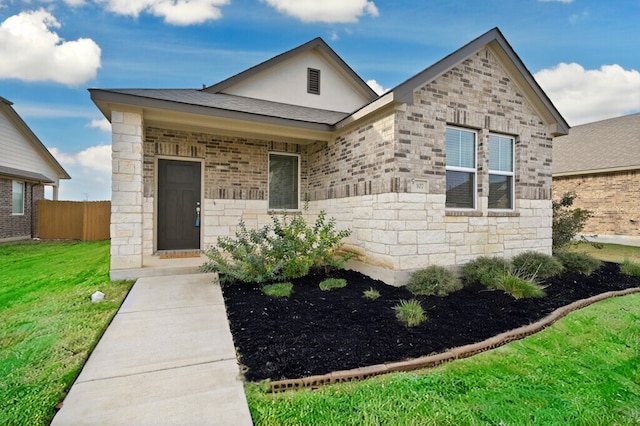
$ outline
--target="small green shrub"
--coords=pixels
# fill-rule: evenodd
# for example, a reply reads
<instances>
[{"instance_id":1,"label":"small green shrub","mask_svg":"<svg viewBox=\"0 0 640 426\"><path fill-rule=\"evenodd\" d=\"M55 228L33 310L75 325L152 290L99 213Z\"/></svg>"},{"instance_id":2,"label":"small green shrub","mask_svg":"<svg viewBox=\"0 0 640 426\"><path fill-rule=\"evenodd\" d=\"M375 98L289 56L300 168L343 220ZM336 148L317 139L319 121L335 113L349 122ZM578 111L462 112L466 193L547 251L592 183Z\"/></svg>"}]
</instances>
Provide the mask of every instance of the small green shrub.
<instances>
[{"instance_id":1,"label":"small green shrub","mask_svg":"<svg viewBox=\"0 0 640 426\"><path fill-rule=\"evenodd\" d=\"M351 257L351 253L339 253L342 239L350 235L348 230L336 231L335 218L327 219L325 211L320 211L314 225L308 225L303 215L298 213L290 214L285 212L280 215L276 214L271 215L272 223L259 229L248 229L244 221L240 221L235 237L219 237L216 245L207 251L208 261L199 268L203 272L218 272L222 283L237 281L259 283L285 281L305 276L312 267L328 267L343 268L347 260Z\"/></svg>"},{"instance_id":2,"label":"small green shrub","mask_svg":"<svg viewBox=\"0 0 640 426\"><path fill-rule=\"evenodd\" d=\"M381 296L379 291L375 289L371 288L369 289L364 291L362 296L370 300L375 300L379 298Z\"/></svg>"},{"instance_id":3,"label":"small green shrub","mask_svg":"<svg viewBox=\"0 0 640 426\"><path fill-rule=\"evenodd\" d=\"M592 215L592 211L579 208L571 208L577 195L572 192L567 192L558 200L552 201L552 244L553 252L555 253L572 242L575 238L583 229L587 221Z\"/></svg>"},{"instance_id":4,"label":"small green shrub","mask_svg":"<svg viewBox=\"0 0 640 426\"><path fill-rule=\"evenodd\" d=\"M418 270L411 274L409 281L406 286L409 291L417 295L428 295L445 296L459 290L463 287L462 282L450 271L442 266L434 265L430 265L429 267Z\"/></svg>"},{"instance_id":5,"label":"small green shrub","mask_svg":"<svg viewBox=\"0 0 640 426\"><path fill-rule=\"evenodd\" d=\"M407 326L411 327L419 325L427 319L426 315L419 301L412 299L410 300L401 300L399 304L394 306L393 308L396 313L396 318Z\"/></svg>"},{"instance_id":6,"label":"small green shrub","mask_svg":"<svg viewBox=\"0 0 640 426\"><path fill-rule=\"evenodd\" d=\"M288 297L291 295L293 288L293 284L289 282L285 282L281 283L277 283L264 285L262 288L262 292L267 295L273 297Z\"/></svg>"},{"instance_id":7,"label":"small green shrub","mask_svg":"<svg viewBox=\"0 0 640 426\"><path fill-rule=\"evenodd\" d=\"M635 262L629 259L624 259L624 260L620 267L621 272L622 272L627 275L634 276L640 276L640 263Z\"/></svg>"},{"instance_id":8,"label":"small green shrub","mask_svg":"<svg viewBox=\"0 0 640 426\"><path fill-rule=\"evenodd\" d=\"M513 273L507 273L503 275L500 284L500 288L504 291L512 296L516 299L527 298L535 298L544 297L545 293L541 286L532 279L528 279Z\"/></svg>"},{"instance_id":9,"label":"small green shrub","mask_svg":"<svg viewBox=\"0 0 640 426\"><path fill-rule=\"evenodd\" d=\"M602 262L592 256L585 253L563 251L559 251L554 256L560 261L565 271L580 273L584 275L589 275L596 270L600 268Z\"/></svg>"},{"instance_id":10,"label":"small green shrub","mask_svg":"<svg viewBox=\"0 0 640 426\"><path fill-rule=\"evenodd\" d=\"M560 261L551 256L541 253L532 251L528 251L513 257L512 262L513 271L517 271L517 275L522 276L535 277L543 279L551 277L559 274L563 271L563 267Z\"/></svg>"},{"instance_id":11,"label":"small green shrub","mask_svg":"<svg viewBox=\"0 0 640 426\"><path fill-rule=\"evenodd\" d=\"M324 291L327 291L338 288L342 288L346 286L348 282L344 279L332 278L328 278L324 280L319 284L320 289Z\"/></svg>"},{"instance_id":12,"label":"small green shrub","mask_svg":"<svg viewBox=\"0 0 640 426\"><path fill-rule=\"evenodd\" d=\"M462 269L462 275L465 282L469 284L471 283L478 282L487 287L493 289L495 289L499 287L502 277L511 270L511 266L510 262L503 258L497 257L482 256L471 261L464 265Z\"/></svg>"}]
</instances>

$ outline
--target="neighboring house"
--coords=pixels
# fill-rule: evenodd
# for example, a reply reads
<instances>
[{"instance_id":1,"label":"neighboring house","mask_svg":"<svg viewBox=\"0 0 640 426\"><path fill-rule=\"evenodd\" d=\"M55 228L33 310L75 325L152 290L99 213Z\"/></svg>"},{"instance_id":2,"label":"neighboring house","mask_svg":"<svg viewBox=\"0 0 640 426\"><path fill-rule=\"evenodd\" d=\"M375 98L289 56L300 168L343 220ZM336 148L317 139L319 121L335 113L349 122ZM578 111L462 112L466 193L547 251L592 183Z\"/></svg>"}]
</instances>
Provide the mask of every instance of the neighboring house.
<instances>
[{"instance_id":1,"label":"neighboring house","mask_svg":"<svg viewBox=\"0 0 640 426\"><path fill-rule=\"evenodd\" d=\"M640 114L634 114L571 127L569 134L554 139L553 156L554 154L553 173L554 196L558 198L567 192L575 192L577 196L573 206L590 210L594 213L583 230L584 235L594 236L594 240L640 246L640 207L638 198L640 193Z\"/></svg>"},{"instance_id":2,"label":"neighboring house","mask_svg":"<svg viewBox=\"0 0 640 426\"><path fill-rule=\"evenodd\" d=\"M59 179L71 179L67 173L12 107L12 103L0 96L0 166L0 241L10 241L35 237L37 230L36 202L44 197L44 185L53 186L53 199L57 199Z\"/></svg>"},{"instance_id":3,"label":"neighboring house","mask_svg":"<svg viewBox=\"0 0 640 426\"><path fill-rule=\"evenodd\" d=\"M250 228L270 223L269 212L300 211L307 200L311 219L321 208L337 220L338 229L349 228L353 233L345 242L359 257L348 266L395 285L405 283L411 271L433 264L456 267L480 255L511 256L527 250L551 253L551 183L552 138L567 133L569 127L498 29L493 29L379 97L320 37L210 87L199 89L90 89L92 100L112 123L113 161L111 272L113 278L139 277L153 254L170 250L201 250L215 244L218 236L233 235L241 217ZM195 226L200 208L200 227Z\"/></svg>"}]
</instances>

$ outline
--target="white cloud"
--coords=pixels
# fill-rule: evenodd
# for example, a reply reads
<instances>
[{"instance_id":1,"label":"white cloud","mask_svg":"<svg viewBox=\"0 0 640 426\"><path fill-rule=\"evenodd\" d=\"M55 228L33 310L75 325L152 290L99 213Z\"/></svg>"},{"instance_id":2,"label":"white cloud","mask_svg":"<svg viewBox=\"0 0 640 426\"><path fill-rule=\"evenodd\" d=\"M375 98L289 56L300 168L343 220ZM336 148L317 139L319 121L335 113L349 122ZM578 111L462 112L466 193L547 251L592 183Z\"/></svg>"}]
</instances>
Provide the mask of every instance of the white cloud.
<instances>
[{"instance_id":1,"label":"white cloud","mask_svg":"<svg viewBox=\"0 0 640 426\"><path fill-rule=\"evenodd\" d=\"M376 80L372 79L366 81L367 85L368 85L379 95L381 95L385 93L391 89L386 89L381 86Z\"/></svg>"},{"instance_id":2,"label":"white cloud","mask_svg":"<svg viewBox=\"0 0 640 426\"><path fill-rule=\"evenodd\" d=\"M96 128L102 131L107 132L111 132L112 128L111 127L111 123L105 118L101 119L95 119L90 122L87 126L87 127L92 128Z\"/></svg>"},{"instance_id":3,"label":"white cloud","mask_svg":"<svg viewBox=\"0 0 640 426\"><path fill-rule=\"evenodd\" d=\"M83 38L73 41L64 41L53 29L59 29L61 26L54 16L44 9L33 11L25 11L10 17L0 24L0 79L16 78L25 81L52 81L72 86L84 83L94 78L100 65L101 49L92 39Z\"/></svg>"},{"instance_id":4,"label":"white cloud","mask_svg":"<svg viewBox=\"0 0 640 426\"><path fill-rule=\"evenodd\" d=\"M64 180L60 181L59 199L64 200L109 200L111 197L111 145L98 145L87 148L77 153L69 153L63 152L54 147L48 149L51 153L60 163L71 176L71 180Z\"/></svg>"},{"instance_id":5,"label":"white cloud","mask_svg":"<svg viewBox=\"0 0 640 426\"><path fill-rule=\"evenodd\" d=\"M346 23L357 22L359 17L363 15L369 15L375 17L379 15L378 9L373 1L365 0L325 0L321 1L315 0L262 0L280 12L294 17L306 22Z\"/></svg>"},{"instance_id":6,"label":"white cloud","mask_svg":"<svg viewBox=\"0 0 640 426\"><path fill-rule=\"evenodd\" d=\"M534 77L570 125L575 125L623 115L633 112L640 111L640 72L636 70L627 70L619 65L604 65L597 69L587 70L578 63L561 63L555 67L537 72Z\"/></svg>"},{"instance_id":7,"label":"white cloud","mask_svg":"<svg viewBox=\"0 0 640 426\"><path fill-rule=\"evenodd\" d=\"M230 0L96 0L100 3L106 4L107 9L115 13L135 17L137 18L141 13L146 12L164 19L166 23L176 25L184 25L197 24L212 20L219 19L222 15L220 7L229 4Z\"/></svg>"}]
</instances>

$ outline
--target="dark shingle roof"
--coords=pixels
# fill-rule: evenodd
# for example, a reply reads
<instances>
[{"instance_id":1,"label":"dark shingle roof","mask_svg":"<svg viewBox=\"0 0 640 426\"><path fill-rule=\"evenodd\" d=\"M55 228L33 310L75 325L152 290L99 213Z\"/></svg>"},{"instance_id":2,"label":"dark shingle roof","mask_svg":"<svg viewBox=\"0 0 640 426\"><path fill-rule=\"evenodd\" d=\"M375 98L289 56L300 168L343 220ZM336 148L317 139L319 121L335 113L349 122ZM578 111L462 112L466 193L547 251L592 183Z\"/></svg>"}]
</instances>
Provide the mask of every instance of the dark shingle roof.
<instances>
[{"instance_id":1,"label":"dark shingle roof","mask_svg":"<svg viewBox=\"0 0 640 426\"><path fill-rule=\"evenodd\" d=\"M107 92L130 95L155 100L172 102L177 104L194 105L228 111L238 112L310 123L333 125L350 114L346 113L299 106L239 96L217 93L210 93L195 89L108 89Z\"/></svg>"},{"instance_id":2,"label":"dark shingle roof","mask_svg":"<svg viewBox=\"0 0 640 426\"><path fill-rule=\"evenodd\" d=\"M557 176L598 173L620 170L640 169L640 113L595 122L572 127L568 135L555 138L553 142L553 174Z\"/></svg>"}]
</instances>

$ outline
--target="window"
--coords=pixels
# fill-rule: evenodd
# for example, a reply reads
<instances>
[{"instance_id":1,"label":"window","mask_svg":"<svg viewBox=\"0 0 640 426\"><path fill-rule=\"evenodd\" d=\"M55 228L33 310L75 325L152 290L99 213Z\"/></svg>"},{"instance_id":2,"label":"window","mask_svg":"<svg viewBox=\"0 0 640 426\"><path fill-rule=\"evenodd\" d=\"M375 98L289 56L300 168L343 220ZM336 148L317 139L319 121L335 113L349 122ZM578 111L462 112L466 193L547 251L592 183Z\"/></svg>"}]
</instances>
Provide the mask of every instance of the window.
<instances>
[{"instance_id":1,"label":"window","mask_svg":"<svg viewBox=\"0 0 640 426\"><path fill-rule=\"evenodd\" d=\"M290 209L295 210L299 209L299 158L297 155L283 154L269 154L269 209Z\"/></svg>"},{"instance_id":2,"label":"window","mask_svg":"<svg viewBox=\"0 0 640 426\"><path fill-rule=\"evenodd\" d=\"M320 70L316 69L308 68L307 83L307 92L311 94L315 94L320 95Z\"/></svg>"},{"instance_id":3,"label":"window","mask_svg":"<svg viewBox=\"0 0 640 426\"><path fill-rule=\"evenodd\" d=\"M23 182L17 181L12 181L12 214L19 215L24 214L24 204L25 186Z\"/></svg>"},{"instance_id":4,"label":"window","mask_svg":"<svg viewBox=\"0 0 640 426\"><path fill-rule=\"evenodd\" d=\"M489 192L488 209L503 209L508 210L513 209L514 189L514 139L510 137L495 135L489 135Z\"/></svg>"},{"instance_id":5,"label":"window","mask_svg":"<svg viewBox=\"0 0 640 426\"><path fill-rule=\"evenodd\" d=\"M476 132L453 128L447 128L446 133L446 208L471 209L475 208L476 192Z\"/></svg>"}]
</instances>

